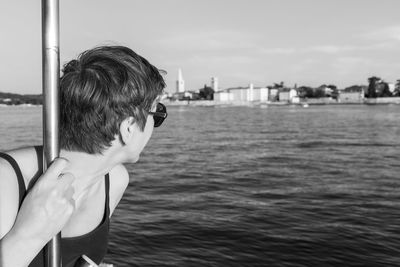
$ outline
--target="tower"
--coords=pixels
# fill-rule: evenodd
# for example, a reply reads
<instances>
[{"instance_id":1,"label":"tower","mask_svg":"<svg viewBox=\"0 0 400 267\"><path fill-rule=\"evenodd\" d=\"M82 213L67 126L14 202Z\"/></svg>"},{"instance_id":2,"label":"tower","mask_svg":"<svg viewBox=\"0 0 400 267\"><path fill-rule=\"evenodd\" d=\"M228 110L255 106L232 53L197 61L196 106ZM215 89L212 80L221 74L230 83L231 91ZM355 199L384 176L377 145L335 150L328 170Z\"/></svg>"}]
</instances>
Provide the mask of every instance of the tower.
<instances>
[{"instance_id":1,"label":"tower","mask_svg":"<svg viewBox=\"0 0 400 267\"><path fill-rule=\"evenodd\" d=\"M249 85L249 88L247 101L253 101L254 99L254 86L251 82Z\"/></svg>"},{"instance_id":2,"label":"tower","mask_svg":"<svg viewBox=\"0 0 400 267\"><path fill-rule=\"evenodd\" d=\"M218 78L216 77L211 77L211 86L215 93L216 92L218 91Z\"/></svg>"},{"instance_id":3,"label":"tower","mask_svg":"<svg viewBox=\"0 0 400 267\"><path fill-rule=\"evenodd\" d=\"M179 92L184 92L185 90L184 86L184 82L181 69L179 67L178 72L178 80L176 82L176 92L181 93Z\"/></svg>"}]
</instances>

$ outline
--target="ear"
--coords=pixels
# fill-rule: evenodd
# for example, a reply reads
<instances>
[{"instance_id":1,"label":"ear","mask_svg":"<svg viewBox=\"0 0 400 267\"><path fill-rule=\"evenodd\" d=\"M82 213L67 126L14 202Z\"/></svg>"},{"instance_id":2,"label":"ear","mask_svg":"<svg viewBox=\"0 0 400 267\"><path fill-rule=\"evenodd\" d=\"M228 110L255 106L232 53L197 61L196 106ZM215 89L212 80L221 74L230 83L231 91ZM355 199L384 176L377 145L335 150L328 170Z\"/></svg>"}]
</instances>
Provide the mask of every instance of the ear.
<instances>
[{"instance_id":1,"label":"ear","mask_svg":"<svg viewBox=\"0 0 400 267\"><path fill-rule=\"evenodd\" d=\"M124 144L129 143L135 133L137 126L135 122L133 117L126 117L128 118L124 119L120 125L120 137L123 145Z\"/></svg>"}]
</instances>

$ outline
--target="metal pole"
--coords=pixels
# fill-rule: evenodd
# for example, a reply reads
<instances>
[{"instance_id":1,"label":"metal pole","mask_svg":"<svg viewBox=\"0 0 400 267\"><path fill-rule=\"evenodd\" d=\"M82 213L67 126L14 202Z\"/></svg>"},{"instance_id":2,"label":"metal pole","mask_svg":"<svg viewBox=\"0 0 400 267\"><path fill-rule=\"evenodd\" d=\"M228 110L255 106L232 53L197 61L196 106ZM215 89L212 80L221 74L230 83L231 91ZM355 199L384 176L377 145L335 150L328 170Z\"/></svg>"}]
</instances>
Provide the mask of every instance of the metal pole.
<instances>
[{"instance_id":1,"label":"metal pole","mask_svg":"<svg viewBox=\"0 0 400 267\"><path fill-rule=\"evenodd\" d=\"M42 0L42 85L44 101L43 102L43 149L44 153L43 157L44 171L55 158L59 156L59 138L58 134L59 122L59 79L60 73L59 50L59 0ZM61 267L61 252L60 248L61 238L60 232L46 246L47 267Z\"/></svg>"}]
</instances>

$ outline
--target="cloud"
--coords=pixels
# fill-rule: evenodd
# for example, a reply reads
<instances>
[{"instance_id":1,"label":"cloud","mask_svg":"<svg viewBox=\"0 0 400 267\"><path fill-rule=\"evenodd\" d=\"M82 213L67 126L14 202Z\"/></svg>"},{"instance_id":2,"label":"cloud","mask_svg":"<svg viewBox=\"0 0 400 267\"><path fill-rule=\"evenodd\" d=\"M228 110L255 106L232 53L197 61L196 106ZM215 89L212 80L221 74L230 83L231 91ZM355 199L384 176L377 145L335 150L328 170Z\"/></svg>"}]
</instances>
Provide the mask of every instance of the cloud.
<instances>
[{"instance_id":1,"label":"cloud","mask_svg":"<svg viewBox=\"0 0 400 267\"><path fill-rule=\"evenodd\" d=\"M157 45L180 49L184 48L186 50L197 50L217 51L229 49L253 49L258 46L259 42L257 41L257 37L249 33L245 33L237 31L198 31L190 33L181 33L177 32L173 34L169 34L166 36L158 38Z\"/></svg>"},{"instance_id":2,"label":"cloud","mask_svg":"<svg viewBox=\"0 0 400 267\"><path fill-rule=\"evenodd\" d=\"M299 50L299 52L308 53L335 54L361 52L372 51L376 51L392 49L399 49L399 47L392 42L386 41L379 42L363 42L362 44L356 45L323 45L313 46Z\"/></svg>"},{"instance_id":3,"label":"cloud","mask_svg":"<svg viewBox=\"0 0 400 267\"><path fill-rule=\"evenodd\" d=\"M341 57L334 60L333 65L339 69L346 68L346 69L355 68L359 68L360 66L364 66L370 64L372 60L368 59L359 57Z\"/></svg>"},{"instance_id":4,"label":"cloud","mask_svg":"<svg viewBox=\"0 0 400 267\"><path fill-rule=\"evenodd\" d=\"M292 54L297 52L297 49L295 48L284 48L280 47L270 48L265 48L263 47L259 49L262 54L274 54L287 55Z\"/></svg>"},{"instance_id":5,"label":"cloud","mask_svg":"<svg viewBox=\"0 0 400 267\"><path fill-rule=\"evenodd\" d=\"M376 62L371 59L360 57L345 56L337 58L331 62L329 68L331 72L335 77L338 80L346 81L348 83L351 81L359 80L360 82L364 82L367 78L369 73L374 73Z\"/></svg>"},{"instance_id":6,"label":"cloud","mask_svg":"<svg viewBox=\"0 0 400 267\"><path fill-rule=\"evenodd\" d=\"M364 34L352 43L349 42L341 44L329 43L324 44L312 43L305 47L280 45L271 43L265 40L264 36L254 33L231 29L232 30L203 29L190 32L182 32L181 28L166 33L151 44L156 49L161 49L167 51L171 55L188 55L195 54L204 57L213 57L235 55L242 55L246 57L250 57L291 56L305 54L345 56L353 53L390 50L399 50L399 46L393 40L400 40L400 26L393 26Z\"/></svg>"},{"instance_id":7,"label":"cloud","mask_svg":"<svg viewBox=\"0 0 400 267\"><path fill-rule=\"evenodd\" d=\"M366 39L368 39L380 41L400 41L400 25L394 25L396 26L391 26L372 31L363 35Z\"/></svg>"},{"instance_id":8,"label":"cloud","mask_svg":"<svg viewBox=\"0 0 400 267\"><path fill-rule=\"evenodd\" d=\"M319 46L313 46L309 48L306 48L305 51L310 52L317 52L331 54L339 53L344 52L353 51L359 48L360 47L353 46L343 45L345 46L333 45L321 45Z\"/></svg>"}]
</instances>

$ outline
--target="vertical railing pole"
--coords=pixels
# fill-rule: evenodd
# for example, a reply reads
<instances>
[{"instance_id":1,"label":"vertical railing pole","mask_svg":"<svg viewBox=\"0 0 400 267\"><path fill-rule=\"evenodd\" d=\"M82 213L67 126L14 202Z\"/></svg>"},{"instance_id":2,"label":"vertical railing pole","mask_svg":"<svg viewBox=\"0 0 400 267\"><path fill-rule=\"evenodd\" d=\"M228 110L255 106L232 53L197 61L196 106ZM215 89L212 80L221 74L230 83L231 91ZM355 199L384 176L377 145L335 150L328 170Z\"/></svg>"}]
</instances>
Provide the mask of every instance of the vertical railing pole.
<instances>
[{"instance_id":1,"label":"vertical railing pole","mask_svg":"<svg viewBox=\"0 0 400 267\"><path fill-rule=\"evenodd\" d=\"M59 137L58 133L59 123L59 79L60 73L59 50L59 0L42 0L42 85L44 101L43 102L43 149L44 153L43 157L44 167L44 171L55 158L59 156ZM61 267L61 251L60 249L61 235L59 232L46 246L46 267Z\"/></svg>"}]
</instances>

